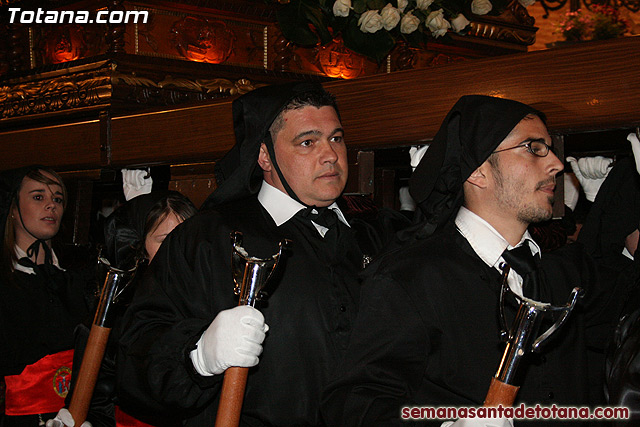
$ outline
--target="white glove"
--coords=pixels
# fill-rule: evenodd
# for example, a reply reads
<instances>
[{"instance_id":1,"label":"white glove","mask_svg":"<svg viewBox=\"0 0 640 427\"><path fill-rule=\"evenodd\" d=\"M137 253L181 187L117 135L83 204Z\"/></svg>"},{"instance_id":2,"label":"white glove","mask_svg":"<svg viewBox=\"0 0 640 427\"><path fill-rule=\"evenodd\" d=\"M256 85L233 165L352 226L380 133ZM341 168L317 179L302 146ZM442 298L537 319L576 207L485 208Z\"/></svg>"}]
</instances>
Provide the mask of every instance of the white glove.
<instances>
[{"instance_id":1,"label":"white glove","mask_svg":"<svg viewBox=\"0 0 640 427\"><path fill-rule=\"evenodd\" d=\"M416 204L409 192L409 186L404 186L399 189L399 193L400 209L402 211L416 211Z\"/></svg>"},{"instance_id":2,"label":"white glove","mask_svg":"<svg viewBox=\"0 0 640 427\"><path fill-rule=\"evenodd\" d=\"M409 151L410 159L410 166L412 167L412 171L415 171L415 169L428 149L430 144L427 144L420 147L416 146L412 146Z\"/></svg>"},{"instance_id":3,"label":"white glove","mask_svg":"<svg viewBox=\"0 0 640 427\"><path fill-rule=\"evenodd\" d=\"M46 427L75 427L75 422L72 415L66 408L61 408L55 418L50 420L46 421ZM80 427L92 427L91 423L85 420Z\"/></svg>"},{"instance_id":4,"label":"white glove","mask_svg":"<svg viewBox=\"0 0 640 427\"><path fill-rule=\"evenodd\" d=\"M513 427L513 420L505 418L461 418L454 422L450 421L444 422L440 427Z\"/></svg>"},{"instance_id":5,"label":"white glove","mask_svg":"<svg viewBox=\"0 0 640 427\"><path fill-rule=\"evenodd\" d=\"M636 168L639 174L640 174L640 141L635 133L631 133L627 136L627 140L630 141L634 157L635 158Z\"/></svg>"},{"instance_id":6,"label":"white glove","mask_svg":"<svg viewBox=\"0 0 640 427\"><path fill-rule=\"evenodd\" d=\"M122 169L123 190L126 201L128 201L137 196L150 193L152 189L152 185L153 181L149 173L145 170L135 169L131 170L127 169Z\"/></svg>"},{"instance_id":7,"label":"white glove","mask_svg":"<svg viewBox=\"0 0 640 427\"><path fill-rule=\"evenodd\" d=\"M261 312L250 306L238 306L233 308L219 312L211 324L203 334L197 344L197 348L190 353L191 360L196 370L200 375L207 376L220 374L230 367L251 367L258 364L258 357L262 351L262 343L269 328L264 322L264 317Z\"/></svg>"},{"instance_id":8,"label":"white glove","mask_svg":"<svg viewBox=\"0 0 640 427\"><path fill-rule=\"evenodd\" d=\"M579 197L579 191L580 185L576 177L573 173L565 172L564 175L564 204L574 211L578 201Z\"/></svg>"},{"instance_id":9,"label":"white glove","mask_svg":"<svg viewBox=\"0 0 640 427\"><path fill-rule=\"evenodd\" d=\"M611 168L610 167L613 162L613 159L600 156L595 157L584 157L577 160L573 157L567 157L566 160L571 164L573 171L581 185L587 199L593 203L600 187L606 178Z\"/></svg>"}]
</instances>

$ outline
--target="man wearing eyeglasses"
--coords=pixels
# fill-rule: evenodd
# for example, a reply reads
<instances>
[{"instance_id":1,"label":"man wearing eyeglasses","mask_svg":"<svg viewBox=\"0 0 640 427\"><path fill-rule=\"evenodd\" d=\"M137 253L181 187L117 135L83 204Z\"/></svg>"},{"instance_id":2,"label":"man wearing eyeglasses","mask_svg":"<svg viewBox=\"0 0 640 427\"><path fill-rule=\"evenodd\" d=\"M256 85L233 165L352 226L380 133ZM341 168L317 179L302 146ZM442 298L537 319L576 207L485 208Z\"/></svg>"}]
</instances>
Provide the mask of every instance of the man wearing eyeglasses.
<instances>
[{"instance_id":1,"label":"man wearing eyeglasses","mask_svg":"<svg viewBox=\"0 0 640 427\"><path fill-rule=\"evenodd\" d=\"M505 261L512 265L506 281L514 293L556 305L565 305L574 285L585 288L587 295L562 329L540 355L527 355L519 375L520 390L515 403L550 405L588 405L593 402L589 392L586 349L586 311L595 299L595 272L590 261L577 246L567 247L562 255L546 254L540 259L541 251L527 231L528 224L551 219L557 175L563 170L563 164L552 151L544 115L532 107L511 100L476 95L462 97L450 111L411 179L410 192L428 219L415 229L411 239L400 248L379 259L370 266L346 357L334 380L325 393L323 414L328 425L403 425L403 407L481 407L496 372L505 346L500 340L499 297ZM510 420L457 419L448 422L431 420L435 425L474 426L506 426ZM521 247L534 266L535 277L514 266L506 251ZM513 297L504 307L508 323L513 319L518 305Z\"/></svg>"}]
</instances>

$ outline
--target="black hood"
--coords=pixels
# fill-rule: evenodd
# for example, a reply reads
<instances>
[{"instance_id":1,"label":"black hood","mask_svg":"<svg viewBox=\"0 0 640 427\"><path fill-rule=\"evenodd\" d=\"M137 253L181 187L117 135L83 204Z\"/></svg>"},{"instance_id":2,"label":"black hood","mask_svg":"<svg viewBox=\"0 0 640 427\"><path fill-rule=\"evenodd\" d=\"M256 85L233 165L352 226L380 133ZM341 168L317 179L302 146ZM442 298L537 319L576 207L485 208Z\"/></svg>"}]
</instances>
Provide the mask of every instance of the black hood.
<instances>
[{"instance_id":1,"label":"black hood","mask_svg":"<svg viewBox=\"0 0 640 427\"><path fill-rule=\"evenodd\" d=\"M305 92L325 92L320 83L300 82L286 84L266 86L254 90L234 100L232 108L236 144L222 159L215 164L215 174L218 187L203 203L201 210L209 209L230 201L240 199L255 194L259 191L262 180L262 172L257 163L260 147L263 142L267 142L270 127L276 118L290 101L295 97Z\"/></svg>"},{"instance_id":2,"label":"black hood","mask_svg":"<svg viewBox=\"0 0 640 427\"><path fill-rule=\"evenodd\" d=\"M528 114L534 114L545 120L544 114L531 107L516 101L480 95L468 95L460 98L447 115L429 148L417 167L410 179L410 193L426 217L426 222L423 233L429 235L449 220L463 203L463 184L473 171L483 164L491 154L509 134L514 127Z\"/></svg>"}]
</instances>

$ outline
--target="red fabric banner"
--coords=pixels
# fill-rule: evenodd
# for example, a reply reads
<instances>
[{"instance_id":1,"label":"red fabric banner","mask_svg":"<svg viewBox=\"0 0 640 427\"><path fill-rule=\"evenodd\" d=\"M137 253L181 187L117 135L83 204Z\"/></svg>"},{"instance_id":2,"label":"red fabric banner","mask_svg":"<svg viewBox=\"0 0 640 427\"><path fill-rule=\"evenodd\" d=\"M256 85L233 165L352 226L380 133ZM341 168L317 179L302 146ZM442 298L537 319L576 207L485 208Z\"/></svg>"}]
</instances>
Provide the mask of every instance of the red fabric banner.
<instances>
[{"instance_id":1,"label":"red fabric banner","mask_svg":"<svg viewBox=\"0 0 640 427\"><path fill-rule=\"evenodd\" d=\"M15 416L48 413L55 413L64 406L64 400L68 392L71 378L73 355L73 349L46 356L33 364L26 366L20 375L4 376L6 385L5 410L6 415Z\"/></svg>"}]
</instances>

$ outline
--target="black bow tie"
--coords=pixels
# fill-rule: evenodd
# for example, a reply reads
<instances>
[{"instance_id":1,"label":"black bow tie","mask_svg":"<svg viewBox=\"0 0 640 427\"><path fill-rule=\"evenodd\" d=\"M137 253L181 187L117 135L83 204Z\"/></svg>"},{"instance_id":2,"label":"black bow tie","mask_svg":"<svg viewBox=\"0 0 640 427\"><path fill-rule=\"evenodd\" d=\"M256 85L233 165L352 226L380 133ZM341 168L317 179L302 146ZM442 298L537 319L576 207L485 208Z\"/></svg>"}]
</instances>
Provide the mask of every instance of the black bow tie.
<instances>
[{"instance_id":1,"label":"black bow tie","mask_svg":"<svg viewBox=\"0 0 640 427\"><path fill-rule=\"evenodd\" d=\"M326 228L331 229L335 227L338 221L337 214L331 209L327 207L321 208L310 207L300 211L303 217L312 221Z\"/></svg>"},{"instance_id":2,"label":"black bow tie","mask_svg":"<svg viewBox=\"0 0 640 427\"><path fill-rule=\"evenodd\" d=\"M37 264L37 260L39 253L40 248L42 247L45 257L44 264L52 264L53 262L52 253L51 249L47 243L44 240L38 239L28 247L26 253L27 257L34 260Z\"/></svg>"},{"instance_id":3,"label":"black bow tie","mask_svg":"<svg viewBox=\"0 0 640 427\"><path fill-rule=\"evenodd\" d=\"M337 214L331 209L327 207L320 208L314 207L309 207L300 211L296 215L308 221L311 221L328 229L324 236L324 241L332 248L336 248L339 236L339 226L338 224L339 220Z\"/></svg>"},{"instance_id":4,"label":"black bow tie","mask_svg":"<svg viewBox=\"0 0 640 427\"><path fill-rule=\"evenodd\" d=\"M534 300L538 300L539 296L539 274L538 276L539 257L532 254L527 240L522 245L513 249L504 251L502 255L503 259L508 263L510 267L518 273L523 279L523 295Z\"/></svg>"}]
</instances>

